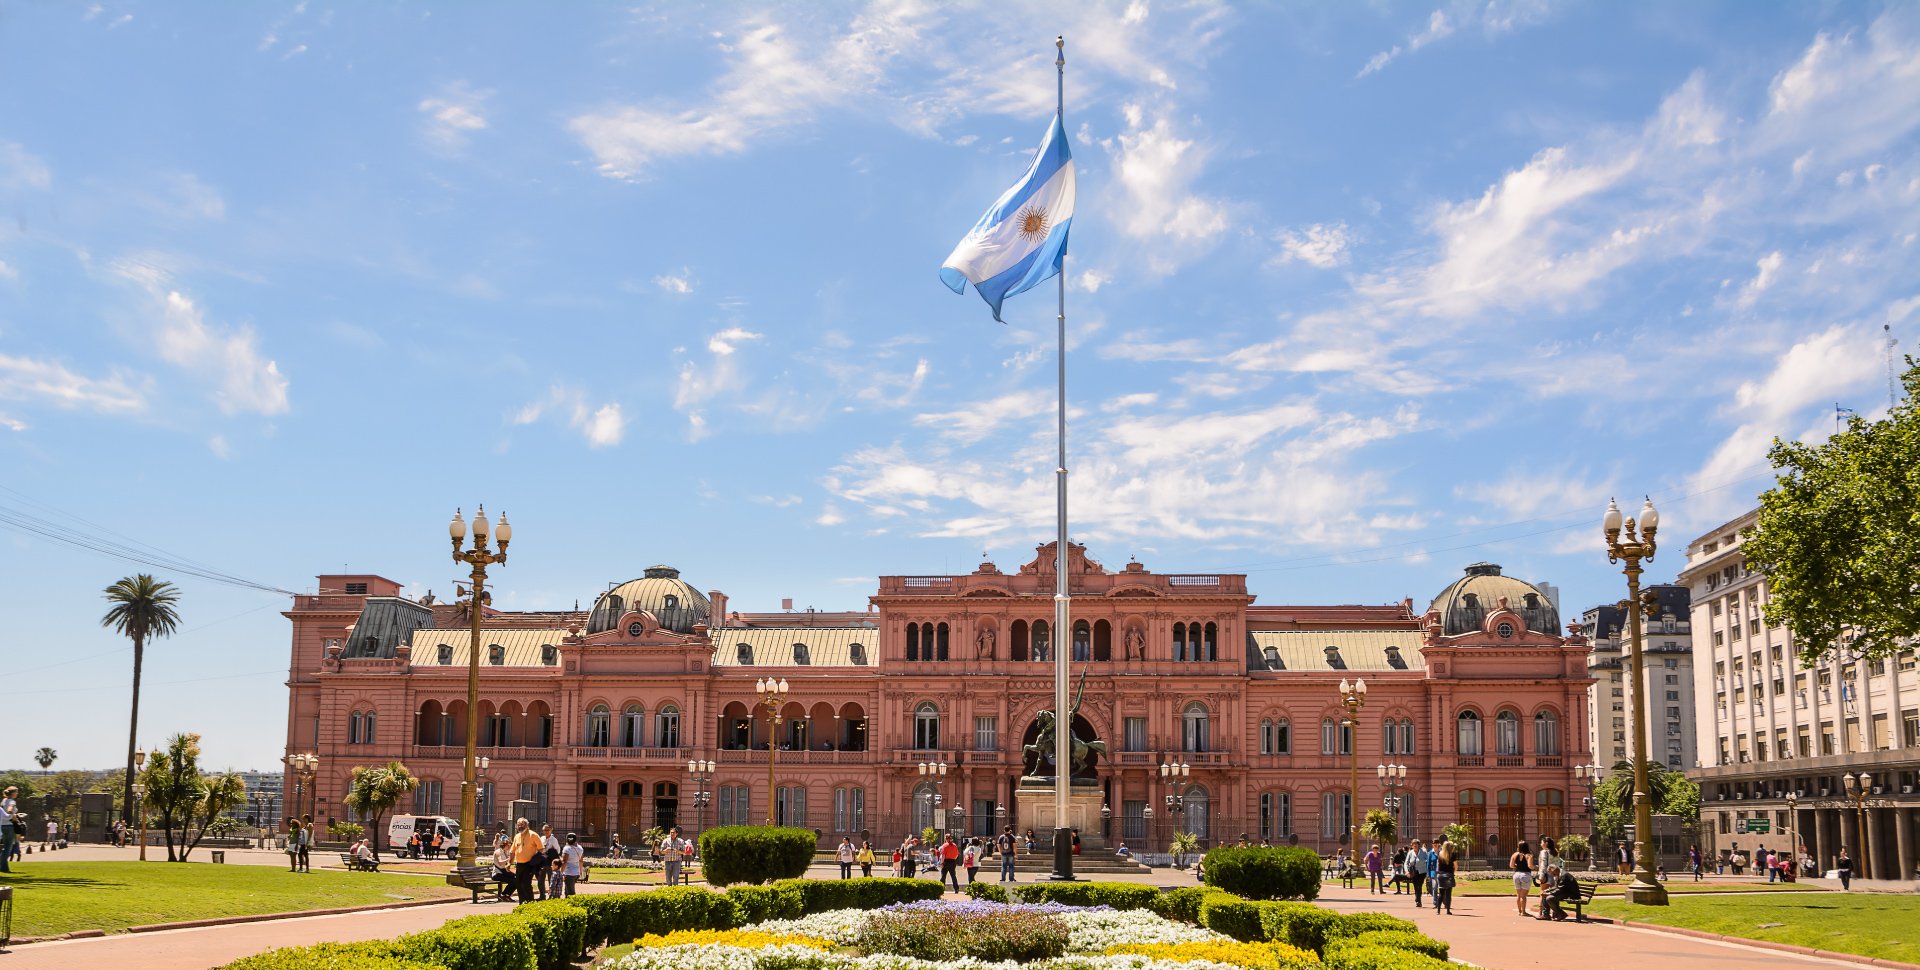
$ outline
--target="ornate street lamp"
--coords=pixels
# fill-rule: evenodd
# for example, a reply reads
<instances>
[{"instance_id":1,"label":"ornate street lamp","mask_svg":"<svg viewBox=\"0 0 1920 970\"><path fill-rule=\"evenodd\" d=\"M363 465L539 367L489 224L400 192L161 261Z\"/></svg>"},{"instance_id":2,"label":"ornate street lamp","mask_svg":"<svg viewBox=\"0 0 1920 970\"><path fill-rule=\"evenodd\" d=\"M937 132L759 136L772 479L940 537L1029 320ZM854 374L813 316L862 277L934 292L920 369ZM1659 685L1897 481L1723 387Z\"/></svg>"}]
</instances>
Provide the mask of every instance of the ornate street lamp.
<instances>
[{"instance_id":1,"label":"ornate street lamp","mask_svg":"<svg viewBox=\"0 0 1920 970\"><path fill-rule=\"evenodd\" d=\"M935 785L935 790L931 797L930 812L936 825L942 823L940 807L943 803L944 785L950 766L943 762L922 762L917 765L918 773L923 780L929 780Z\"/></svg>"},{"instance_id":2,"label":"ornate street lamp","mask_svg":"<svg viewBox=\"0 0 1920 970\"><path fill-rule=\"evenodd\" d=\"M708 760L692 760L687 763L687 769L696 787L695 799L697 810L697 822L696 833L704 827L704 812L711 799L710 786L714 778L715 762Z\"/></svg>"},{"instance_id":3,"label":"ornate street lamp","mask_svg":"<svg viewBox=\"0 0 1920 970\"><path fill-rule=\"evenodd\" d=\"M768 784L766 816L765 825L774 826L775 764L777 745L776 733L778 712L789 696L789 682L768 677L756 681L755 688L760 698L759 704L766 708L768 724Z\"/></svg>"},{"instance_id":4,"label":"ornate street lamp","mask_svg":"<svg viewBox=\"0 0 1920 970\"><path fill-rule=\"evenodd\" d=\"M144 783L136 780L133 790L136 804L128 808L137 812L138 861L146 862L146 824L147 814L144 798L146 791ZM134 762L136 774L143 768L147 753L142 749L134 752Z\"/></svg>"},{"instance_id":5,"label":"ornate street lamp","mask_svg":"<svg viewBox=\"0 0 1920 970\"><path fill-rule=\"evenodd\" d=\"M1857 826L1861 850L1858 857L1859 877L1864 880L1871 878L1871 840L1866 802L1872 787L1872 776L1864 770L1857 774L1843 773L1842 778L1846 797L1854 803L1858 819Z\"/></svg>"},{"instance_id":6,"label":"ornate street lamp","mask_svg":"<svg viewBox=\"0 0 1920 970\"><path fill-rule=\"evenodd\" d=\"M1356 851L1359 843L1358 824L1358 738L1359 712L1365 701L1367 688L1362 679L1356 677L1350 684L1343 678L1338 685L1341 700L1347 711L1346 725L1349 731L1350 779L1348 845Z\"/></svg>"},{"instance_id":7,"label":"ornate street lamp","mask_svg":"<svg viewBox=\"0 0 1920 970\"><path fill-rule=\"evenodd\" d=\"M1575 765L1574 770L1576 780L1584 784L1588 793L1583 802L1589 818L1589 871L1595 871L1598 857L1597 834L1597 806L1594 794L1597 786L1603 778L1605 769L1597 763Z\"/></svg>"},{"instance_id":8,"label":"ornate street lamp","mask_svg":"<svg viewBox=\"0 0 1920 970\"><path fill-rule=\"evenodd\" d=\"M1653 560L1657 547L1655 539L1659 516L1648 497L1637 520L1625 518L1611 499L1602 521L1610 563L1623 562L1629 593L1626 609L1630 624L1631 715L1634 744L1633 772L1636 849L1634 880L1624 891L1628 902L1645 905L1668 905L1668 893L1656 878L1651 804L1648 782L1647 694L1644 670L1642 609L1640 601L1641 562Z\"/></svg>"},{"instance_id":9,"label":"ornate street lamp","mask_svg":"<svg viewBox=\"0 0 1920 970\"><path fill-rule=\"evenodd\" d=\"M291 803L291 813L297 820L302 816L305 803L303 795L312 792L317 794L312 784L317 770L318 759L316 754L308 752L294 754L284 759L294 776L294 799Z\"/></svg>"},{"instance_id":10,"label":"ornate street lamp","mask_svg":"<svg viewBox=\"0 0 1920 970\"><path fill-rule=\"evenodd\" d=\"M1192 765L1184 762L1164 762L1159 767L1160 777L1169 790L1164 796L1165 809L1169 817L1169 822L1175 826L1176 833L1179 829L1180 819L1184 816L1186 792L1191 783L1189 779Z\"/></svg>"},{"instance_id":11,"label":"ornate street lamp","mask_svg":"<svg viewBox=\"0 0 1920 970\"><path fill-rule=\"evenodd\" d=\"M1408 767L1398 764L1380 764L1376 766L1377 777L1384 789L1383 806L1394 818L1397 823L1401 817L1402 796L1398 793L1405 787ZM1396 824L1396 845L1401 836L1411 837L1411 833L1398 833Z\"/></svg>"},{"instance_id":12,"label":"ornate street lamp","mask_svg":"<svg viewBox=\"0 0 1920 970\"><path fill-rule=\"evenodd\" d=\"M1785 793L1784 798L1788 813L1789 854L1792 871L1797 878L1801 874L1800 861L1801 855L1797 838L1797 813L1796 809L1798 797L1797 791L1790 790Z\"/></svg>"},{"instance_id":13,"label":"ornate street lamp","mask_svg":"<svg viewBox=\"0 0 1920 970\"><path fill-rule=\"evenodd\" d=\"M476 864L477 740L479 729L479 685L481 630L486 603L491 599L485 588L488 565L505 565L512 529L503 512L496 528L491 527L481 505L471 522L472 548L463 551L463 542L469 533L469 524L457 509L448 526L454 562L471 565L467 594L470 632L468 667L467 714L461 806L461 830L459 846L459 866L470 867ZM498 552L488 550L488 537L490 530L498 544Z\"/></svg>"}]
</instances>

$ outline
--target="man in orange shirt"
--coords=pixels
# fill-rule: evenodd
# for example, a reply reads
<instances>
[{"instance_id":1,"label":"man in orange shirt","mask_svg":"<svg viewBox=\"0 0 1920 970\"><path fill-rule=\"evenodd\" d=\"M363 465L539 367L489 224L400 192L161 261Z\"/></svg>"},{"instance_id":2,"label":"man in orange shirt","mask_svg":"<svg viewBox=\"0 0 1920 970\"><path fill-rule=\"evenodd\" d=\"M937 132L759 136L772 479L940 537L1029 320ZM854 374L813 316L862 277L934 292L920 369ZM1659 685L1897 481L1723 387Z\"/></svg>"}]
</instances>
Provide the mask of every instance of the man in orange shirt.
<instances>
[{"instance_id":1,"label":"man in orange shirt","mask_svg":"<svg viewBox=\"0 0 1920 970\"><path fill-rule=\"evenodd\" d=\"M519 903L531 902L533 894L533 880L540 871L548 868L545 856L544 842L538 834L532 831L526 818L522 817L516 821L516 831L511 842L511 850L515 868L515 889Z\"/></svg>"},{"instance_id":2,"label":"man in orange shirt","mask_svg":"<svg viewBox=\"0 0 1920 970\"><path fill-rule=\"evenodd\" d=\"M960 856L960 849L952 834L948 832L938 850L940 862L940 878L943 883L950 881L954 892L960 891L957 875L957 869Z\"/></svg>"}]
</instances>

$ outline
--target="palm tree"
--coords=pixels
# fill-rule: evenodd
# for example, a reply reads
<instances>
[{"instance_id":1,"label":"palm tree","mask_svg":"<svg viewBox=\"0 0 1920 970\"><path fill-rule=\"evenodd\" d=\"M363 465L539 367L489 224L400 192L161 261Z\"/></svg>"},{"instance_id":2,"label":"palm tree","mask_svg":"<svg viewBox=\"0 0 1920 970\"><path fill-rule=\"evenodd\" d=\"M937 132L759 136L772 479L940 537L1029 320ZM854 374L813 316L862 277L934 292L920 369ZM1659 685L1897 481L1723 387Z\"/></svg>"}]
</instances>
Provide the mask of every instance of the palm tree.
<instances>
[{"instance_id":1,"label":"palm tree","mask_svg":"<svg viewBox=\"0 0 1920 970\"><path fill-rule=\"evenodd\" d=\"M132 639L134 656L129 736L124 780L123 805L129 818L134 808L134 753L136 749L141 675L145 645L148 639L171 635L177 629L179 617L175 607L179 600L179 590L169 582L160 581L147 574L139 574L121 580L106 588L103 595L112 604L101 620L102 625Z\"/></svg>"},{"instance_id":2,"label":"palm tree","mask_svg":"<svg viewBox=\"0 0 1920 970\"><path fill-rule=\"evenodd\" d=\"M1374 841L1392 846L1397 844L1397 821L1394 815L1382 809L1370 809L1365 817L1360 828L1360 835Z\"/></svg>"},{"instance_id":3,"label":"palm tree","mask_svg":"<svg viewBox=\"0 0 1920 970\"><path fill-rule=\"evenodd\" d=\"M57 759L58 755L56 751L49 747L40 747L33 756L34 761L44 770L50 770L51 766Z\"/></svg>"},{"instance_id":4,"label":"palm tree","mask_svg":"<svg viewBox=\"0 0 1920 970\"><path fill-rule=\"evenodd\" d=\"M367 819L371 830L371 847L377 861L379 852L379 825L381 816L399 804L403 797L417 788L419 781L402 762L394 761L384 765L358 766L353 769L345 800L346 807Z\"/></svg>"}]
</instances>

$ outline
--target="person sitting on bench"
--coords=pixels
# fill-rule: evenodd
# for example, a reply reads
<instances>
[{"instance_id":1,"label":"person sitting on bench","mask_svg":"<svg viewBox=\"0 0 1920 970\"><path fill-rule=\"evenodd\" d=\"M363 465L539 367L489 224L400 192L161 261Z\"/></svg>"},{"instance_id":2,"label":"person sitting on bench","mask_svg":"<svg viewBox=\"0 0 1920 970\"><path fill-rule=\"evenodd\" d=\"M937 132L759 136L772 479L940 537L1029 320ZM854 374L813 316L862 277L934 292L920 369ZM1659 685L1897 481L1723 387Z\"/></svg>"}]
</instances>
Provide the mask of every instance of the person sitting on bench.
<instances>
[{"instance_id":1,"label":"person sitting on bench","mask_svg":"<svg viewBox=\"0 0 1920 970\"><path fill-rule=\"evenodd\" d=\"M1546 885L1541 896L1541 914L1538 919L1565 920L1566 914L1561 905L1569 901L1577 901L1580 897L1580 889L1578 881L1571 872L1563 870L1557 866L1549 866Z\"/></svg>"}]
</instances>

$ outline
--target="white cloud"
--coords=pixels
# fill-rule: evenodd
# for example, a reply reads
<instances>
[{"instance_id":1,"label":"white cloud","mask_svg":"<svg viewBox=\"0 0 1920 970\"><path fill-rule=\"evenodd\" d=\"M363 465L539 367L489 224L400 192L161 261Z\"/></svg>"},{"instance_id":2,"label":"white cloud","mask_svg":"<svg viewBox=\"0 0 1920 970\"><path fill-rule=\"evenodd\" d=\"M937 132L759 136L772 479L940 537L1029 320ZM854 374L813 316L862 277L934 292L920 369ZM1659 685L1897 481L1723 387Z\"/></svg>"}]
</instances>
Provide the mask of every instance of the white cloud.
<instances>
[{"instance_id":1,"label":"white cloud","mask_svg":"<svg viewBox=\"0 0 1920 970\"><path fill-rule=\"evenodd\" d=\"M733 354L739 344L750 341L757 341L763 338L762 334L749 331L740 327L731 327L711 335L707 343L707 349L717 356L724 356Z\"/></svg>"},{"instance_id":2,"label":"white cloud","mask_svg":"<svg viewBox=\"0 0 1920 970\"><path fill-rule=\"evenodd\" d=\"M483 112L483 105L491 92L475 92L462 82L447 86L440 95L423 98L416 107L425 117L425 132L428 139L442 148L452 150L464 147L472 133L488 128L488 121Z\"/></svg>"},{"instance_id":3,"label":"white cloud","mask_svg":"<svg viewBox=\"0 0 1920 970\"><path fill-rule=\"evenodd\" d=\"M1477 503L1488 511L1483 520L1504 523L1522 522L1544 516L1559 516L1571 510L1604 507L1601 503L1618 491L1612 478L1595 480L1588 473L1563 466L1555 470L1525 468L1514 470L1499 480L1458 485L1454 490L1456 497Z\"/></svg>"},{"instance_id":4,"label":"white cloud","mask_svg":"<svg viewBox=\"0 0 1920 970\"><path fill-rule=\"evenodd\" d=\"M183 369L207 374L216 380L215 400L225 413L250 412L267 416L287 412L289 381L280 373L276 361L264 357L257 346L257 338L250 327L224 329L208 324L203 313L190 297L176 290L152 291L161 321L155 333L160 356Z\"/></svg>"},{"instance_id":5,"label":"white cloud","mask_svg":"<svg viewBox=\"0 0 1920 970\"><path fill-rule=\"evenodd\" d=\"M1122 109L1128 126L1117 138L1118 146L1113 153L1115 182L1124 197L1120 228L1135 238L1149 241L1159 248L1150 261L1163 272L1172 268L1178 256L1168 247L1201 248L1229 229L1230 221L1225 203L1195 192L1193 186L1205 168L1209 149L1193 138L1180 135L1169 117L1134 103Z\"/></svg>"},{"instance_id":6,"label":"white cloud","mask_svg":"<svg viewBox=\"0 0 1920 970\"><path fill-rule=\"evenodd\" d=\"M7 264L4 260L0 260L0 280L14 280L18 278L18 272L11 265Z\"/></svg>"},{"instance_id":7,"label":"white cloud","mask_svg":"<svg viewBox=\"0 0 1920 970\"><path fill-rule=\"evenodd\" d=\"M209 438L207 444L210 452L223 461L230 459L231 451L229 444L223 434L216 433Z\"/></svg>"},{"instance_id":8,"label":"white cloud","mask_svg":"<svg viewBox=\"0 0 1920 970\"><path fill-rule=\"evenodd\" d=\"M52 178L51 171L44 161L28 152L20 144L12 142L0 142L0 189L14 190L29 189L47 189L51 184Z\"/></svg>"},{"instance_id":9,"label":"white cloud","mask_svg":"<svg viewBox=\"0 0 1920 970\"><path fill-rule=\"evenodd\" d=\"M915 425L933 429L942 436L961 443L974 443L982 440L1010 423L1031 422L1053 414L1055 397L1047 392L1034 390L1016 392L977 402L952 411L920 414L914 418Z\"/></svg>"},{"instance_id":10,"label":"white cloud","mask_svg":"<svg viewBox=\"0 0 1920 970\"><path fill-rule=\"evenodd\" d=\"M573 426L584 435L590 447L601 448L618 445L622 439L626 422L618 403L608 403L588 414L583 407L574 415Z\"/></svg>"},{"instance_id":11,"label":"white cloud","mask_svg":"<svg viewBox=\"0 0 1920 970\"><path fill-rule=\"evenodd\" d=\"M683 268L678 274L665 274L653 277L653 282L658 288L664 291L680 295L687 295L692 293L694 289L691 272Z\"/></svg>"},{"instance_id":12,"label":"white cloud","mask_svg":"<svg viewBox=\"0 0 1920 970\"><path fill-rule=\"evenodd\" d=\"M190 173L176 173L163 177L162 181L168 194L155 202L156 206L171 215L185 219L224 220L226 213L224 200L218 190L206 184Z\"/></svg>"},{"instance_id":13,"label":"white cloud","mask_svg":"<svg viewBox=\"0 0 1920 970\"><path fill-rule=\"evenodd\" d=\"M4 427L12 431L19 432L27 430L29 426L22 421L13 418L3 413L0 413L0 427Z\"/></svg>"},{"instance_id":14,"label":"white cloud","mask_svg":"<svg viewBox=\"0 0 1920 970\"><path fill-rule=\"evenodd\" d=\"M1275 258L1275 263L1282 264L1298 261L1319 268L1331 268L1347 263L1353 234L1344 223L1329 224L1315 224L1300 230L1283 230L1274 237L1281 246L1281 251Z\"/></svg>"},{"instance_id":15,"label":"white cloud","mask_svg":"<svg viewBox=\"0 0 1920 970\"><path fill-rule=\"evenodd\" d=\"M0 399L45 403L65 409L81 409L109 415L142 413L148 408L144 391L134 386L126 376L118 374L103 378L85 377L54 361L0 354ZM13 430L25 430L22 423Z\"/></svg>"},{"instance_id":16,"label":"white cloud","mask_svg":"<svg viewBox=\"0 0 1920 970\"><path fill-rule=\"evenodd\" d=\"M828 502L814 520L817 525L829 527L843 524L846 520L845 516L836 505Z\"/></svg>"},{"instance_id":17,"label":"white cloud","mask_svg":"<svg viewBox=\"0 0 1920 970\"><path fill-rule=\"evenodd\" d=\"M1503 3L1498 0L1482 3L1477 0L1457 0L1451 7L1432 10L1422 28L1409 35L1404 44L1395 44L1369 58L1356 76L1362 78L1379 71L1404 54L1410 54L1464 30L1478 26L1485 37L1490 39L1515 30L1543 22L1554 11L1548 0L1515 0Z\"/></svg>"},{"instance_id":18,"label":"white cloud","mask_svg":"<svg viewBox=\"0 0 1920 970\"><path fill-rule=\"evenodd\" d=\"M1756 274L1742 289L1737 301L1738 305L1743 308L1752 306L1759 296L1774 283L1784 262L1783 254L1776 250L1758 259Z\"/></svg>"},{"instance_id":19,"label":"white cloud","mask_svg":"<svg viewBox=\"0 0 1920 970\"><path fill-rule=\"evenodd\" d=\"M1073 288L1089 293L1096 293L1107 283L1112 281L1111 275L1095 270L1085 270L1074 276L1072 282Z\"/></svg>"},{"instance_id":20,"label":"white cloud","mask_svg":"<svg viewBox=\"0 0 1920 970\"><path fill-rule=\"evenodd\" d=\"M507 418L509 425L522 426L533 424L550 415L563 419L570 428L581 433L590 448L616 447L622 440L627 421L618 402L606 403L596 408L589 404L584 390L570 385L554 384L545 397L528 403Z\"/></svg>"}]
</instances>

